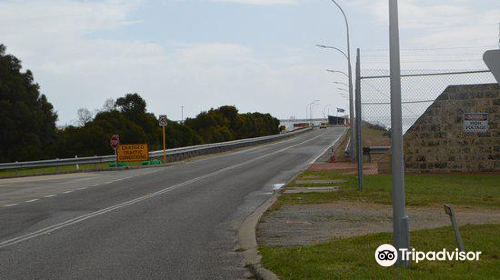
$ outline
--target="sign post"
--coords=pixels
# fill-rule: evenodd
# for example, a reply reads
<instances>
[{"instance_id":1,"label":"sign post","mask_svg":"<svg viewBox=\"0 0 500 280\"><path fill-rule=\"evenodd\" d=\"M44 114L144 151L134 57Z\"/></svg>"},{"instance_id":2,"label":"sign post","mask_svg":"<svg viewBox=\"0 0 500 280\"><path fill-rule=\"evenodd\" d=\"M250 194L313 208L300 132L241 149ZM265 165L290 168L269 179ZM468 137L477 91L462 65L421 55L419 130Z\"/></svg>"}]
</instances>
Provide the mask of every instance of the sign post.
<instances>
[{"instance_id":1,"label":"sign post","mask_svg":"<svg viewBox=\"0 0 500 280\"><path fill-rule=\"evenodd\" d=\"M166 134L165 132L168 121L168 120L166 115L160 115L159 118L159 124L162 128L163 132L163 162L165 165L166 161Z\"/></svg>"},{"instance_id":2,"label":"sign post","mask_svg":"<svg viewBox=\"0 0 500 280\"><path fill-rule=\"evenodd\" d=\"M117 167L117 149L119 145L120 141L119 139L119 135L113 135L110 140L110 146L114 149L115 159L115 163L114 167Z\"/></svg>"}]
</instances>

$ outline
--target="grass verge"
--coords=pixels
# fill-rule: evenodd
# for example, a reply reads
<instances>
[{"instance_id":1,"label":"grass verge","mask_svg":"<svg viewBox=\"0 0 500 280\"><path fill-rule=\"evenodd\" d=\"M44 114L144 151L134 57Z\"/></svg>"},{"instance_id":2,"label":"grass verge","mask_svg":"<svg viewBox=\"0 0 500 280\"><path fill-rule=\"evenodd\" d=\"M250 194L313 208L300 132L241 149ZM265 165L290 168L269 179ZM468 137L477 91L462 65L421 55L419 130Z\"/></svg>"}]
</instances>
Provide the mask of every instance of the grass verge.
<instances>
[{"instance_id":1,"label":"grass verge","mask_svg":"<svg viewBox=\"0 0 500 280\"><path fill-rule=\"evenodd\" d=\"M500 272L500 244L498 234L500 230L500 225L468 225L460 228L466 251L482 251L480 261L424 261L414 264L408 269L391 267L387 268L382 267L377 264L374 257L375 251L381 244L392 244L392 235L388 233L374 234L361 237L335 240L324 244L300 247L261 247L262 263L265 267L273 271L283 280L370 279L459 279L463 280L482 279L498 279ZM456 244L451 226L437 229L416 231L411 233L412 247L419 251L429 252L427 251L455 250Z\"/></svg>"},{"instance_id":2,"label":"grass verge","mask_svg":"<svg viewBox=\"0 0 500 280\"><path fill-rule=\"evenodd\" d=\"M60 173L68 172L72 172L77 170L76 165L66 165L62 166L58 166L57 170L55 166L48 167L32 168L23 168L15 170L0 170L0 178L4 177L19 176L34 175L51 173L62 172ZM88 170L109 170L109 163L102 163L98 164L79 164L79 170L83 171ZM126 166L137 166L141 165L141 162L129 162Z\"/></svg>"},{"instance_id":3,"label":"grass verge","mask_svg":"<svg viewBox=\"0 0 500 280\"><path fill-rule=\"evenodd\" d=\"M406 174L405 178L406 198L407 206L423 206L448 203L456 205L466 205L479 207L500 208L500 174ZM386 204L392 204L392 184L390 175L381 174L364 176L364 192L351 191L357 184L357 175L347 175L332 171L306 171L296 179L303 180L307 178L324 179L341 179L345 182L333 184L342 188L339 192L327 193L315 193L284 195L280 197L280 202L286 204L327 203L337 201L359 201ZM308 187L315 186L314 184L306 184L299 187ZM293 182L289 186L298 187Z\"/></svg>"}]
</instances>

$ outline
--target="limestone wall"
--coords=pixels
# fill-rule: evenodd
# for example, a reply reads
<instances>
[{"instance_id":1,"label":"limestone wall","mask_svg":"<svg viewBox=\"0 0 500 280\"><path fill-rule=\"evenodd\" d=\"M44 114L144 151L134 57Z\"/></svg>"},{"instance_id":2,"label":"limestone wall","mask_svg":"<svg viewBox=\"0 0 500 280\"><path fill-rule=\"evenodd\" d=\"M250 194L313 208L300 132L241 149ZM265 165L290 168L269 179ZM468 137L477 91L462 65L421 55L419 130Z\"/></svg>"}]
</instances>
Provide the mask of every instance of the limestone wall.
<instances>
[{"instance_id":1,"label":"limestone wall","mask_svg":"<svg viewBox=\"0 0 500 280\"><path fill-rule=\"evenodd\" d=\"M405 143L405 159L407 171L432 172L481 172L500 171L500 128L499 124L500 110L500 86L496 84L489 84L485 85L475 85L449 86L406 133L404 139ZM465 113L488 113L488 131L484 133L478 133L464 132L463 119ZM379 168L382 173L390 171L389 155L386 155Z\"/></svg>"}]
</instances>

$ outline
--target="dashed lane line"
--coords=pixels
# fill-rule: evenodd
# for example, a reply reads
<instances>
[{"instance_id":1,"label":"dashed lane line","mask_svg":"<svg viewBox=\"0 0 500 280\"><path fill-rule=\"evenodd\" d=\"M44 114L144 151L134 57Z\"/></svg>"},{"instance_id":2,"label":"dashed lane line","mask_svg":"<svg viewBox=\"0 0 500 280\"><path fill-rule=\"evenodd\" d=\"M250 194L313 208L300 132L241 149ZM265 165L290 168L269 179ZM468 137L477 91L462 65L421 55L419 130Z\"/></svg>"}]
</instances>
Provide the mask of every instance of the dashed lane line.
<instances>
[{"instance_id":1,"label":"dashed lane line","mask_svg":"<svg viewBox=\"0 0 500 280\"><path fill-rule=\"evenodd\" d=\"M14 204L9 204L2 206L5 207L10 207L18 205L18 203L12 203Z\"/></svg>"},{"instance_id":2,"label":"dashed lane line","mask_svg":"<svg viewBox=\"0 0 500 280\"><path fill-rule=\"evenodd\" d=\"M193 184L203 180L254 162L283 152L295 147L312 141L325 134L326 132L307 140L261 156L249 160L244 162L223 168L213 172L192 179L163 189L134 199L132 200L117 204L100 210L76 217L72 219L41 229L37 231L33 232L0 242L0 248L6 247L41 236L86 220L95 217L100 216L112 211L141 202L185 186Z\"/></svg>"}]
</instances>

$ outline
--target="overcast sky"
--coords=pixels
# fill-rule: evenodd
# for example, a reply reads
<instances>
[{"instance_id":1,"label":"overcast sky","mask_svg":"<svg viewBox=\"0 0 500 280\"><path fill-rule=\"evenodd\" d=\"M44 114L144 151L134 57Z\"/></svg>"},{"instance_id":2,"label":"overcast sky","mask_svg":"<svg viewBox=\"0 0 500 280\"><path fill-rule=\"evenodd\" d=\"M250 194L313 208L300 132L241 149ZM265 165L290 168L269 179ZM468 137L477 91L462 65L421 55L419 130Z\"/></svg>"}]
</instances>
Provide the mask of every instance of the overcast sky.
<instances>
[{"instance_id":1,"label":"overcast sky","mask_svg":"<svg viewBox=\"0 0 500 280\"><path fill-rule=\"evenodd\" d=\"M345 70L346 63L338 53L314 47L318 43L345 48L345 27L340 13L329 0L98 0L91 1L65 0L0 0L0 43L7 45L7 51L22 60L24 68L32 70L39 85L59 114L59 124L67 124L75 120L77 109L83 107L93 110L101 107L107 98L116 98L130 92L139 92L148 101L148 109L158 115L165 113L172 119L180 119L182 104L186 107L185 116L192 117L201 111L222 105L235 105L243 112L268 112L280 118L305 117L305 104L319 98L323 104L315 109L314 116L319 117L325 105L331 104L332 108L348 106L340 96L334 81L345 82L344 77L326 73L325 68ZM410 50L403 53L403 69L486 69L480 59L484 50L497 47L500 18L500 2L496 0L400 0L401 34L401 48ZM350 18L353 50L359 47L366 56L364 68L387 68L388 29L387 0L338 0Z\"/></svg>"}]
</instances>

